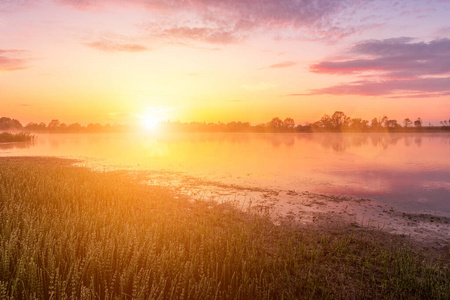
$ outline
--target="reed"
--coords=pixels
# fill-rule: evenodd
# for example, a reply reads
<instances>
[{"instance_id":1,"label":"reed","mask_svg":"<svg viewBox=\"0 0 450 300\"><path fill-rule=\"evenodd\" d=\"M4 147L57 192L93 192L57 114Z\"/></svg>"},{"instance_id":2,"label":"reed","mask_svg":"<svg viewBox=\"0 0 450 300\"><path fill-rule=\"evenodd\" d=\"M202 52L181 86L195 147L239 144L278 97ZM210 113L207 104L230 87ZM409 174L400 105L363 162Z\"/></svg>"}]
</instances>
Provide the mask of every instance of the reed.
<instances>
[{"instance_id":1,"label":"reed","mask_svg":"<svg viewBox=\"0 0 450 300\"><path fill-rule=\"evenodd\" d=\"M30 142L35 140L35 136L32 135L28 133L17 133L15 134L7 132L2 132L4 133L0 133L0 143L20 142Z\"/></svg>"},{"instance_id":2,"label":"reed","mask_svg":"<svg viewBox=\"0 0 450 300\"><path fill-rule=\"evenodd\" d=\"M276 227L265 217L240 211L228 205L202 202L192 202L163 188L139 184L140 179L129 174L118 172L94 172L84 168L71 166L72 161L46 158L0 158L0 299L297 299L301 298L322 299L398 298L423 299L450 299L450 275L447 261L428 258L412 248L388 239L380 244L377 233L364 230L336 233L305 229L285 224Z\"/></svg>"}]
</instances>

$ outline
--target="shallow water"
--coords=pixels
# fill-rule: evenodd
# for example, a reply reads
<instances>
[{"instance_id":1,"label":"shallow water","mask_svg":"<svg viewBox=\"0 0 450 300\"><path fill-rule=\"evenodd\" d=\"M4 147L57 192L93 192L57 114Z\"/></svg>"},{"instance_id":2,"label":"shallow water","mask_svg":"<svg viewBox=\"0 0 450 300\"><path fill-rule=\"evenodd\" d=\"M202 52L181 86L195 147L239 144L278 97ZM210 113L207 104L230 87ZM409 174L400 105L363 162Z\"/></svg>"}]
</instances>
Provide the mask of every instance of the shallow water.
<instances>
[{"instance_id":1,"label":"shallow water","mask_svg":"<svg viewBox=\"0 0 450 300\"><path fill-rule=\"evenodd\" d=\"M343 195L374 199L385 204L392 204L407 210L450 213L450 134L443 133L425 134L355 134L349 133L339 134L331 133L309 134L213 134L185 133L160 135L140 134L41 134L33 145L11 144L0 148L0 156L54 156L85 159L89 166L100 168L126 168L157 171L178 172L176 176L188 176L205 180L248 187Z\"/></svg>"}]
</instances>

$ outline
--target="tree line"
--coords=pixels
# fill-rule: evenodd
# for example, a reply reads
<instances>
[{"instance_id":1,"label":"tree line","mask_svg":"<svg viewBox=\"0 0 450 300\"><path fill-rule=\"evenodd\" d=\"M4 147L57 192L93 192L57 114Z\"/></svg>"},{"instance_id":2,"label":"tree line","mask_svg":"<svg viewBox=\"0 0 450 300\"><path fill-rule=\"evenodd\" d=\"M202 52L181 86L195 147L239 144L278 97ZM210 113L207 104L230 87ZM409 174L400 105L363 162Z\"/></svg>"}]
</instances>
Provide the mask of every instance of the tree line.
<instances>
[{"instance_id":1,"label":"tree line","mask_svg":"<svg viewBox=\"0 0 450 300\"><path fill-rule=\"evenodd\" d=\"M248 122L235 121L226 123L220 122L216 123L196 122L179 122L165 121L160 123L160 127L165 131L180 132L258 132L262 133L267 132L381 132L385 131L396 132L405 132L418 131L422 132L439 131L450 131L450 119L441 121L441 126L425 126L420 116L414 120L407 118L400 122L385 116L374 118L370 121L359 118L352 118L340 111L336 111L331 116L326 114L319 120L309 124L301 125L297 125L293 119L289 117L283 120L278 117L273 118L270 122L253 125ZM135 127L126 125L110 124L103 125L96 123L91 123L87 125L82 125L78 123L68 124L62 123L58 120L53 120L47 124L43 122L39 123L32 122L23 126L18 120L4 117L0 118L0 131L16 131L39 132L64 133L127 132L139 130Z\"/></svg>"},{"instance_id":2,"label":"tree line","mask_svg":"<svg viewBox=\"0 0 450 300\"><path fill-rule=\"evenodd\" d=\"M82 125L78 123L73 123L68 125L57 120L53 120L47 124L43 122L37 123L31 122L23 126L18 120L5 117L0 117L0 131L22 131L42 133L48 132L55 133L84 133L117 132L126 132L130 131L130 127L125 125L111 124L102 125L97 123L91 123L87 125Z\"/></svg>"},{"instance_id":3,"label":"tree line","mask_svg":"<svg viewBox=\"0 0 450 300\"><path fill-rule=\"evenodd\" d=\"M418 131L423 132L445 130L450 132L450 120L441 122L442 126L438 127L430 126L425 126L420 116L414 121L409 118L405 118L401 123L394 119L391 119L386 116L374 118L370 121L359 118L351 118L341 111L337 111L330 116L326 114L319 120L310 124L300 125L296 125L295 121L289 117L283 120L277 117L266 123L261 123L256 125L252 125L248 122L211 123L199 122L181 123L183 122L164 122L162 125L165 130L172 131L203 132L381 132L385 131L394 132L405 132Z\"/></svg>"}]
</instances>

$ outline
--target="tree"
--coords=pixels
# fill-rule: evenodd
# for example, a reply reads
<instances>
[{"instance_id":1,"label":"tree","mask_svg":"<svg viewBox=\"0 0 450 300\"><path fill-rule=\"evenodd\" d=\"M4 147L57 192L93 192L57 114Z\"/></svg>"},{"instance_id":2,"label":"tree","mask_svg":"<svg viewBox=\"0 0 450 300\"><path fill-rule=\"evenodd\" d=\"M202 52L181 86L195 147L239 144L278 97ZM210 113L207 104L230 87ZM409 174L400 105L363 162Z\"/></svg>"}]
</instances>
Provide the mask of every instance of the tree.
<instances>
[{"instance_id":1,"label":"tree","mask_svg":"<svg viewBox=\"0 0 450 300\"><path fill-rule=\"evenodd\" d=\"M362 120L361 118L354 118L349 121L349 127L353 130L358 131L363 130L368 128L368 123L370 123L366 120Z\"/></svg>"},{"instance_id":2,"label":"tree","mask_svg":"<svg viewBox=\"0 0 450 300\"><path fill-rule=\"evenodd\" d=\"M287 129L293 129L295 126L295 121L291 118L290 117L286 118L283 122L283 127Z\"/></svg>"},{"instance_id":3,"label":"tree","mask_svg":"<svg viewBox=\"0 0 450 300\"><path fill-rule=\"evenodd\" d=\"M82 127L79 123L72 123L74 124L70 124L68 127L68 130L72 132L77 132L81 131Z\"/></svg>"},{"instance_id":4,"label":"tree","mask_svg":"<svg viewBox=\"0 0 450 300\"><path fill-rule=\"evenodd\" d=\"M313 128L317 128L330 129L332 128L331 121L331 119L329 115L325 114L320 120L313 123L312 126Z\"/></svg>"},{"instance_id":5,"label":"tree","mask_svg":"<svg viewBox=\"0 0 450 300\"><path fill-rule=\"evenodd\" d=\"M350 118L345 115L346 114L340 111L337 111L332 115L331 120L331 126L335 129L342 129L348 126L348 125Z\"/></svg>"},{"instance_id":6,"label":"tree","mask_svg":"<svg viewBox=\"0 0 450 300\"><path fill-rule=\"evenodd\" d=\"M22 124L18 121L18 120L5 117L1 117L3 118L0 118L0 130L15 130L13 129L19 130L23 128Z\"/></svg>"},{"instance_id":7,"label":"tree","mask_svg":"<svg viewBox=\"0 0 450 300\"><path fill-rule=\"evenodd\" d=\"M66 132L68 127L65 123L61 123L60 125L59 123L58 129L59 131Z\"/></svg>"},{"instance_id":8,"label":"tree","mask_svg":"<svg viewBox=\"0 0 450 300\"><path fill-rule=\"evenodd\" d=\"M283 121L278 117L276 117L272 119L268 124L269 127L273 129L278 129L283 127Z\"/></svg>"},{"instance_id":9,"label":"tree","mask_svg":"<svg viewBox=\"0 0 450 300\"><path fill-rule=\"evenodd\" d=\"M387 121L386 122L386 127L391 128L395 128L400 127L400 126L397 121L398 120L389 120Z\"/></svg>"},{"instance_id":10,"label":"tree","mask_svg":"<svg viewBox=\"0 0 450 300\"><path fill-rule=\"evenodd\" d=\"M37 130L39 125L37 123L31 122L27 124L24 128L31 131Z\"/></svg>"},{"instance_id":11,"label":"tree","mask_svg":"<svg viewBox=\"0 0 450 300\"><path fill-rule=\"evenodd\" d=\"M388 120L389 121L388 117L384 115L381 120L380 125L384 127L388 127L387 124Z\"/></svg>"},{"instance_id":12,"label":"tree","mask_svg":"<svg viewBox=\"0 0 450 300\"><path fill-rule=\"evenodd\" d=\"M60 124L59 120L53 119L55 120L53 120L48 124L47 128L51 130L55 130Z\"/></svg>"},{"instance_id":13,"label":"tree","mask_svg":"<svg viewBox=\"0 0 450 300\"><path fill-rule=\"evenodd\" d=\"M375 129L380 127L381 124L379 123L377 118L373 118L375 119L372 119L371 123L371 127Z\"/></svg>"},{"instance_id":14,"label":"tree","mask_svg":"<svg viewBox=\"0 0 450 300\"><path fill-rule=\"evenodd\" d=\"M412 122L409 118L405 118L407 119L404 119L403 124L404 122L404 127L407 128L410 126L411 126Z\"/></svg>"},{"instance_id":15,"label":"tree","mask_svg":"<svg viewBox=\"0 0 450 300\"><path fill-rule=\"evenodd\" d=\"M414 126L417 128L421 128L422 126L422 121L420 117L415 121L414 122Z\"/></svg>"}]
</instances>

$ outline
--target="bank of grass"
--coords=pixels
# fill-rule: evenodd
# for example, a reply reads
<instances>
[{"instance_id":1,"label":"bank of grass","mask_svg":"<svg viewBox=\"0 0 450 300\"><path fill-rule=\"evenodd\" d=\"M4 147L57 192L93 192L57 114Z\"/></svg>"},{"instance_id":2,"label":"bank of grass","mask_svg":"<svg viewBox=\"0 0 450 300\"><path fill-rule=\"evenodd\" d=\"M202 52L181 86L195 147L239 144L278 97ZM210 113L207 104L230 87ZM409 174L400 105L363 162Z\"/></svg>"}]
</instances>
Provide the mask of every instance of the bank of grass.
<instances>
[{"instance_id":1,"label":"bank of grass","mask_svg":"<svg viewBox=\"0 0 450 300\"><path fill-rule=\"evenodd\" d=\"M2 132L4 133L0 133L0 143L20 142L30 142L34 140L35 138L34 136L28 133L15 133L17 134L6 132Z\"/></svg>"},{"instance_id":2,"label":"bank of grass","mask_svg":"<svg viewBox=\"0 0 450 300\"><path fill-rule=\"evenodd\" d=\"M70 161L42 158L0 158L0 299L276 299L340 299L384 298L421 299L450 299L449 261L427 258L413 249L386 238L380 233L363 231L322 232L285 225L276 226L263 217L240 212L227 205L214 205L210 203L191 203L185 199L178 198L165 189L138 184L130 175L119 173L96 173L84 168L72 167Z\"/></svg>"}]
</instances>

